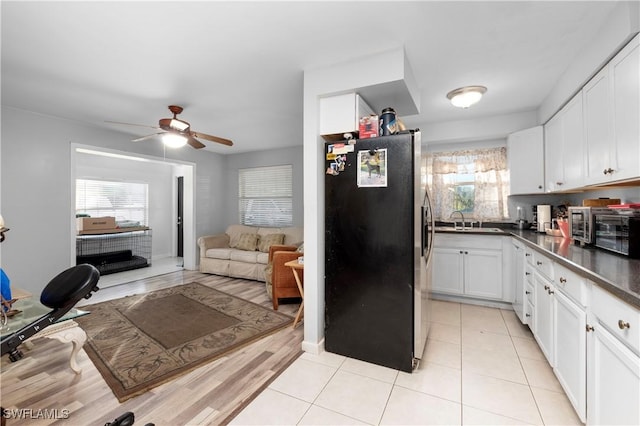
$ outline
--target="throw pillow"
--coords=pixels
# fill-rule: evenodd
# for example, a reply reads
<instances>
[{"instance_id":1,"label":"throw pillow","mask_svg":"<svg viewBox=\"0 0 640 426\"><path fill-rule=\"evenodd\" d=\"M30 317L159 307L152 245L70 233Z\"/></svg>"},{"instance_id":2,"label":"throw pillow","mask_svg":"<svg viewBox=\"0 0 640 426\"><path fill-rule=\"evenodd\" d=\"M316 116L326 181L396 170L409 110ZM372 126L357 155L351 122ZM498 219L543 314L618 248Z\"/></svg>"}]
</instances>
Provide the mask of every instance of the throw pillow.
<instances>
[{"instance_id":1,"label":"throw pillow","mask_svg":"<svg viewBox=\"0 0 640 426\"><path fill-rule=\"evenodd\" d=\"M255 251L257 246L258 240L258 235L256 234L243 233L241 234L235 247L240 250Z\"/></svg>"},{"instance_id":2,"label":"throw pillow","mask_svg":"<svg viewBox=\"0 0 640 426\"><path fill-rule=\"evenodd\" d=\"M270 299L272 299L272 277L273 265L270 261L264 270L265 280L265 284L267 293Z\"/></svg>"},{"instance_id":3,"label":"throw pillow","mask_svg":"<svg viewBox=\"0 0 640 426\"><path fill-rule=\"evenodd\" d=\"M279 245L283 244L285 236L284 234L269 234L265 235L261 235L258 246L258 250L262 252L269 252L270 245Z\"/></svg>"}]
</instances>

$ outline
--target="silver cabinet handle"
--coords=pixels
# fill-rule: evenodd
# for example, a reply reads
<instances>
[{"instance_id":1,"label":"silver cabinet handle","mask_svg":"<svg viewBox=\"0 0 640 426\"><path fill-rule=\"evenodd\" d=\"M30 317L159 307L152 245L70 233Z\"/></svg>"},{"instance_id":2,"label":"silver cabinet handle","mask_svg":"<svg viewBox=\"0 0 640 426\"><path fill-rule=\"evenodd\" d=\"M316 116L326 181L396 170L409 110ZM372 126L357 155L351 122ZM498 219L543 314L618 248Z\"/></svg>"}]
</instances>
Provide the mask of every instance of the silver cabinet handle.
<instances>
[{"instance_id":1,"label":"silver cabinet handle","mask_svg":"<svg viewBox=\"0 0 640 426\"><path fill-rule=\"evenodd\" d=\"M621 329L630 328L630 324L627 322L622 321L624 320L619 320L618 323L618 327Z\"/></svg>"},{"instance_id":2,"label":"silver cabinet handle","mask_svg":"<svg viewBox=\"0 0 640 426\"><path fill-rule=\"evenodd\" d=\"M586 330L587 332L592 331L594 331L594 327L589 325L588 323L586 326Z\"/></svg>"},{"instance_id":3,"label":"silver cabinet handle","mask_svg":"<svg viewBox=\"0 0 640 426\"><path fill-rule=\"evenodd\" d=\"M565 278L561 277L560 276L559 281L560 283L564 283L563 284L567 282L567 280Z\"/></svg>"}]
</instances>

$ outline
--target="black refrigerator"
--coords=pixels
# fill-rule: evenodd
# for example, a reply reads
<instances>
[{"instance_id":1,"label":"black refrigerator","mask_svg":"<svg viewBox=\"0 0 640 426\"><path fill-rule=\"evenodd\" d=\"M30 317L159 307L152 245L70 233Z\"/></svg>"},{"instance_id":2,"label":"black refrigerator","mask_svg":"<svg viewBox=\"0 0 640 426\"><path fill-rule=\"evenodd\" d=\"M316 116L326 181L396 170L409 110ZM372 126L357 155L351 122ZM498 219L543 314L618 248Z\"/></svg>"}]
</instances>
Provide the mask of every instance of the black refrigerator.
<instances>
[{"instance_id":1,"label":"black refrigerator","mask_svg":"<svg viewBox=\"0 0 640 426\"><path fill-rule=\"evenodd\" d=\"M431 270L430 265L433 224L421 152L420 131L407 131L402 134L326 144L325 199L325 347L327 351L403 371L410 372L416 367L423 353L429 331Z\"/></svg>"}]
</instances>

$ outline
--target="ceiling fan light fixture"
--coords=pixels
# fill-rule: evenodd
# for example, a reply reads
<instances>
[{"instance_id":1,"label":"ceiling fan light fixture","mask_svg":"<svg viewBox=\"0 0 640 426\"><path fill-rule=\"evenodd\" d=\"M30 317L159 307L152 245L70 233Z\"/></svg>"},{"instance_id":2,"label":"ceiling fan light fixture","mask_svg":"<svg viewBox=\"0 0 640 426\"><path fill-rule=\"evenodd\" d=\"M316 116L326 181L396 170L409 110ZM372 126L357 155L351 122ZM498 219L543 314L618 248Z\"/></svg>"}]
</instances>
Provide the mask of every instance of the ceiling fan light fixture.
<instances>
[{"instance_id":1,"label":"ceiling fan light fixture","mask_svg":"<svg viewBox=\"0 0 640 426\"><path fill-rule=\"evenodd\" d=\"M175 119L171 119L170 123L170 127L181 132L185 131L190 127L189 123L180 120L173 118Z\"/></svg>"},{"instance_id":2,"label":"ceiling fan light fixture","mask_svg":"<svg viewBox=\"0 0 640 426\"><path fill-rule=\"evenodd\" d=\"M174 133L169 133L162 135L162 140L165 145L171 148L179 148L185 146L187 143L187 137Z\"/></svg>"},{"instance_id":3,"label":"ceiling fan light fixture","mask_svg":"<svg viewBox=\"0 0 640 426\"><path fill-rule=\"evenodd\" d=\"M483 95L487 90L487 88L483 86L467 86L455 89L449 92L446 96L451 102L454 106L462 108L467 108L476 103L481 99Z\"/></svg>"}]
</instances>

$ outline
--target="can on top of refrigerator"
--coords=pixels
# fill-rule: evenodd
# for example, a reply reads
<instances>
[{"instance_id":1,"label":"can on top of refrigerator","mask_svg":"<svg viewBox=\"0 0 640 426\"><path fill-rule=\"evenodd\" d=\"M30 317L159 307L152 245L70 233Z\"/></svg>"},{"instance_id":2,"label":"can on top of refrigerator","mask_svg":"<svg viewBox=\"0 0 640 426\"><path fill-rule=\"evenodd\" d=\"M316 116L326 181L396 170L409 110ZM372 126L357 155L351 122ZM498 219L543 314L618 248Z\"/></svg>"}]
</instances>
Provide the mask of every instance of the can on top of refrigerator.
<instances>
[{"instance_id":1,"label":"can on top of refrigerator","mask_svg":"<svg viewBox=\"0 0 640 426\"><path fill-rule=\"evenodd\" d=\"M385 136L397 133L397 128L396 113L394 109L390 107L386 107L388 108L383 109L380 117L380 135Z\"/></svg>"}]
</instances>

